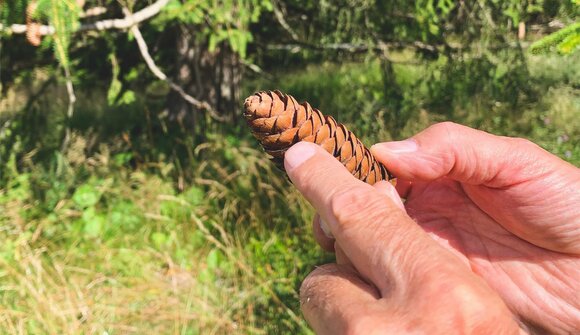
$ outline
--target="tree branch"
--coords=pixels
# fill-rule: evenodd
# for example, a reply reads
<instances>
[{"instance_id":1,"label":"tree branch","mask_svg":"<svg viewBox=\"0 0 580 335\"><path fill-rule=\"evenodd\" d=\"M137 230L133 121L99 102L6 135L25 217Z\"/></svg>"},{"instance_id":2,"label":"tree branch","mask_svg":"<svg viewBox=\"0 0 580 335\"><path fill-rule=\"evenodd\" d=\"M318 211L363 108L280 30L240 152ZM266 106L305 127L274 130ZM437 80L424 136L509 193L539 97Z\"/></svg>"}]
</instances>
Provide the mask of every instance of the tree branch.
<instances>
[{"instance_id":1,"label":"tree branch","mask_svg":"<svg viewBox=\"0 0 580 335\"><path fill-rule=\"evenodd\" d=\"M207 111L211 117L218 121L225 121L225 118L217 113L208 102L199 100L186 93L184 89L167 77L159 67L155 63L149 52L148 47L137 25L136 24L130 27L130 31L134 36L141 54L151 72L159 79L167 82L171 89L175 90L183 99L195 107ZM132 15L125 7L123 11L128 18Z\"/></svg>"},{"instance_id":2,"label":"tree branch","mask_svg":"<svg viewBox=\"0 0 580 335\"><path fill-rule=\"evenodd\" d=\"M91 23L82 24L77 30L78 32L89 31L100 31L112 29L122 30L127 29L156 15L168 4L170 0L159 0L151 5L140 10L133 14L120 19L111 19L99 21ZM27 25L23 24L14 24L5 27L0 22L0 31L16 34L24 34L27 30ZM54 27L49 25L42 25L39 27L40 35L51 35L55 33Z\"/></svg>"},{"instance_id":3,"label":"tree branch","mask_svg":"<svg viewBox=\"0 0 580 335\"><path fill-rule=\"evenodd\" d=\"M326 50L344 51L354 53L373 51L383 52L387 48L397 48L412 47L418 49L430 51L432 52L437 51L437 45L432 45L417 41L411 42L387 42L379 41L379 45L373 45L358 43L360 44L350 43L339 43L321 44L317 45L306 43L276 44L267 45L267 48L271 50L287 50L291 52L298 52L303 49Z\"/></svg>"},{"instance_id":4,"label":"tree branch","mask_svg":"<svg viewBox=\"0 0 580 335\"><path fill-rule=\"evenodd\" d=\"M278 8L278 4L276 0L272 1L272 7L276 18L280 25L289 33L293 40L298 41L299 39L298 35L296 33L285 20L284 13Z\"/></svg>"},{"instance_id":5,"label":"tree branch","mask_svg":"<svg viewBox=\"0 0 580 335\"><path fill-rule=\"evenodd\" d=\"M134 36L142 56L151 72L159 79L164 81L186 101L197 108L207 111L211 117L219 121L226 120L216 112L208 102L199 100L186 93L184 89L169 79L155 63L149 52L148 47L138 27L139 23L149 19L157 14L168 4L170 0L159 0L149 6L144 8L132 15L125 7L123 10L125 17L121 19L114 19L104 20L92 23L82 24L77 30L77 32L90 31L99 31L111 29L116 29L123 30L128 29ZM16 34L22 34L27 32L27 25L19 24L14 24L6 28L0 23L0 31L7 31ZM74 93L70 84L69 76L67 74L67 90L69 94L69 113L70 115L71 105L74 105L75 98ZM55 30L53 26L43 25L39 27L40 35L49 35L54 34Z\"/></svg>"},{"instance_id":6,"label":"tree branch","mask_svg":"<svg viewBox=\"0 0 580 335\"><path fill-rule=\"evenodd\" d=\"M446 47L454 52L469 49L468 45L444 45L428 44L418 41L405 42L387 41L389 42L377 40L377 45L358 43L344 43L314 44L298 42L285 44L268 44L264 46L270 50L281 50L296 53L305 49L309 50L328 51L340 51L352 53L362 53L371 51L383 53L387 51L391 48L413 48L419 50L434 52L440 51L440 48ZM525 47L529 46L529 42L520 42L516 41L503 43L491 46L489 50L498 50L508 47L510 48Z\"/></svg>"}]
</instances>

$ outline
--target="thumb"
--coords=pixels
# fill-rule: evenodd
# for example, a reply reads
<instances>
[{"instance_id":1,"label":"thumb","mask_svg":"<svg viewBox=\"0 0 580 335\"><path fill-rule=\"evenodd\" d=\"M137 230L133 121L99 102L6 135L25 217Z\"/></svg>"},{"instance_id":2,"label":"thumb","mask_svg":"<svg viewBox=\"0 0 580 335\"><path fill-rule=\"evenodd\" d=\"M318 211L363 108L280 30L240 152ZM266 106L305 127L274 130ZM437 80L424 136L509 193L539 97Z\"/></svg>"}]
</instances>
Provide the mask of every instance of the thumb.
<instances>
[{"instance_id":1,"label":"thumb","mask_svg":"<svg viewBox=\"0 0 580 335\"><path fill-rule=\"evenodd\" d=\"M426 181L434 180L445 176L464 183L494 187L503 187L534 178L545 172L546 160L560 160L529 141L523 139L497 136L481 131L450 122L444 122L432 126L411 138L403 141L380 143L371 147L371 151L379 161L386 165L391 172L399 178L411 181L421 180Z\"/></svg>"},{"instance_id":2,"label":"thumb","mask_svg":"<svg viewBox=\"0 0 580 335\"><path fill-rule=\"evenodd\" d=\"M314 207L321 217L328 225L333 236L355 268L364 278L375 284L381 293L387 294L391 290L392 282L396 280L405 285L397 274L401 273L409 274L408 282L422 276L416 273L439 266L442 268L456 265L462 269L464 265L450 253L439 246L407 215L395 201L383 192L353 177L350 173L339 161L316 144L300 142L290 148L285 154L285 168L294 185ZM418 257L418 255L429 255L429 257ZM385 280L386 277L393 277L392 280Z\"/></svg>"}]
</instances>

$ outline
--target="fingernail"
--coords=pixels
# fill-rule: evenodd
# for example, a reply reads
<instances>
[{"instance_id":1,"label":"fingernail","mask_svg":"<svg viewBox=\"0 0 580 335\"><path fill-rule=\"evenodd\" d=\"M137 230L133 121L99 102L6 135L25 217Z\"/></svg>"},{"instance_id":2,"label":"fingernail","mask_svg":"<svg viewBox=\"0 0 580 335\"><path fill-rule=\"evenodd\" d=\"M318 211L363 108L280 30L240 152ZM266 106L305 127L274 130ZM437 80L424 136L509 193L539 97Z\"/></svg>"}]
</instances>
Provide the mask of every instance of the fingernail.
<instances>
[{"instance_id":1,"label":"fingernail","mask_svg":"<svg viewBox=\"0 0 580 335\"><path fill-rule=\"evenodd\" d=\"M411 138L406 140L400 141L386 142L374 145L373 147L374 149L391 151L389 152L393 153L409 153L416 152L418 148L417 142Z\"/></svg>"},{"instance_id":2,"label":"fingernail","mask_svg":"<svg viewBox=\"0 0 580 335\"><path fill-rule=\"evenodd\" d=\"M305 142L299 142L290 148L285 154L285 168L287 172L294 170L315 154L316 150L316 145L311 143Z\"/></svg>"},{"instance_id":3,"label":"fingernail","mask_svg":"<svg viewBox=\"0 0 580 335\"><path fill-rule=\"evenodd\" d=\"M334 236L333 236L331 231L326 222L321 218L319 220L320 227L321 229L327 238L334 239Z\"/></svg>"}]
</instances>

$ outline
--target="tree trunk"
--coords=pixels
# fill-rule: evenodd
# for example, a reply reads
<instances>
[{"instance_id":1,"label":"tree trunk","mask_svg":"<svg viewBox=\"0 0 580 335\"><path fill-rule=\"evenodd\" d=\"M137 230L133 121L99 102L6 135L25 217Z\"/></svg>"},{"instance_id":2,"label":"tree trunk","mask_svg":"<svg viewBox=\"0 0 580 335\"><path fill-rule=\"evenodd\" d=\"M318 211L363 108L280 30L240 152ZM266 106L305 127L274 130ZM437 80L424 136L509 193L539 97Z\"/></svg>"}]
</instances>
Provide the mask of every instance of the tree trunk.
<instances>
[{"instance_id":1,"label":"tree trunk","mask_svg":"<svg viewBox=\"0 0 580 335\"><path fill-rule=\"evenodd\" d=\"M200 38L198 26L181 26L177 38L177 51L175 71L172 80L184 88L187 93L199 100L208 102L221 118L225 118L229 122L235 122L240 114L240 105L241 63L238 55L227 46L221 43L213 52L209 51L207 38ZM205 111L199 110L182 99L177 92L170 92L167 103L170 119L178 122L189 129L194 131L204 127Z\"/></svg>"},{"instance_id":2,"label":"tree trunk","mask_svg":"<svg viewBox=\"0 0 580 335\"><path fill-rule=\"evenodd\" d=\"M402 110L402 102L403 96L401 87L398 84L396 80L396 74L394 70L393 63L385 57L381 57L381 67L383 86L383 92L386 105L390 113L389 122L391 126L391 134L393 138L397 138L405 124L406 120L403 119Z\"/></svg>"}]
</instances>

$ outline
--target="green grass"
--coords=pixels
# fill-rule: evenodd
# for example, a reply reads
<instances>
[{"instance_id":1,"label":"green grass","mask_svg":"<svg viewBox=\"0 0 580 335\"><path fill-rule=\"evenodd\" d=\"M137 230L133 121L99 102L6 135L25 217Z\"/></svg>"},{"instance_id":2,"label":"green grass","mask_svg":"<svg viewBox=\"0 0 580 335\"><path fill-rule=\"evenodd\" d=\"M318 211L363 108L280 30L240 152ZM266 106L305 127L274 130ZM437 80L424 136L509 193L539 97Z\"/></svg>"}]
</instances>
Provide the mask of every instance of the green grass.
<instances>
[{"instance_id":1,"label":"green grass","mask_svg":"<svg viewBox=\"0 0 580 335\"><path fill-rule=\"evenodd\" d=\"M39 103L33 113L16 119L3 133L2 165L0 205L0 333L21 334L134 334L149 333L192 334L237 334L310 333L300 314L297 290L302 280L315 266L331 260L333 256L323 253L312 240L310 224L313 211L282 174L274 168L245 129L215 127L207 129L205 141L195 140L184 131L155 118L155 103L141 101L124 109L107 107L104 93L80 99L71 144L66 154L58 151L62 117L53 110L45 110L49 100ZM486 91L469 92L470 83L455 83L451 92L447 82L431 88L425 82L434 65L398 64L394 67L401 92L399 129L393 129L392 107L386 98L378 63L333 65L327 64L298 72L275 74L271 80L258 79L247 82L246 91L280 88L349 124L367 143L407 137L437 121L452 120L500 134L527 137L575 165L580 165L580 104L577 77L570 74L575 58L536 55L528 60L535 93L514 106ZM441 108L441 94L448 94L449 104Z\"/></svg>"},{"instance_id":2,"label":"green grass","mask_svg":"<svg viewBox=\"0 0 580 335\"><path fill-rule=\"evenodd\" d=\"M147 171L127 169L119 157L111 156L104 150L84 159L70 156L57 158L57 164L49 169L35 165L29 173L15 173L0 194L1 213L0 282L0 327L8 333L63 333L67 334L94 333L124 334L131 333L222 334L226 332L244 334L307 332L307 328L298 311L297 289L302 278L325 257L312 240L309 225L312 213L304 201L261 153L242 141L233 146L230 142L216 140L195 148L194 178L181 192L170 176L174 165L160 163ZM76 136L73 145L82 145L83 139Z\"/></svg>"}]
</instances>

